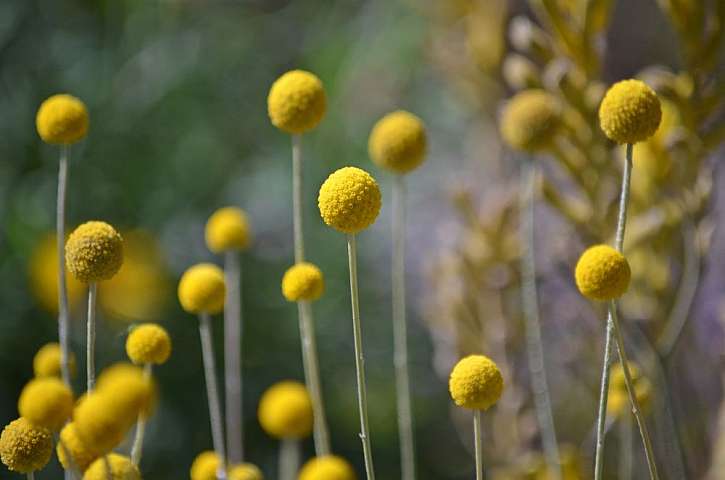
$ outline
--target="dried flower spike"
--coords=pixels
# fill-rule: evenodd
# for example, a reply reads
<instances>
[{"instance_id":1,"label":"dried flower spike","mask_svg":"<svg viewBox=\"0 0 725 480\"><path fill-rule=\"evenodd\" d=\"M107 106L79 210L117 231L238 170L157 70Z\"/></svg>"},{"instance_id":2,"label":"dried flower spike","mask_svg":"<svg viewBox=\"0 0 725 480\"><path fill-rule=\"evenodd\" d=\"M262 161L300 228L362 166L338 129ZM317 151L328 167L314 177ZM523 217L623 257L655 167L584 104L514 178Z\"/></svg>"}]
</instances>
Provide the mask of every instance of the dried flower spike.
<instances>
[{"instance_id":1,"label":"dried flower spike","mask_svg":"<svg viewBox=\"0 0 725 480\"><path fill-rule=\"evenodd\" d=\"M227 251L235 250L240 251L248 248L251 241L251 236L249 222L247 214L241 209L237 207L225 207L217 210L211 215L207 222L205 230L205 235L206 243L210 251L217 254Z\"/></svg>"},{"instance_id":2,"label":"dried flower spike","mask_svg":"<svg viewBox=\"0 0 725 480\"><path fill-rule=\"evenodd\" d=\"M599 116L601 127L608 138L620 144L634 144L645 140L655 133L660 123L662 114L660 102L655 92L642 81L631 79L617 82L606 93L599 110Z\"/></svg>"},{"instance_id":3,"label":"dried flower spike","mask_svg":"<svg viewBox=\"0 0 725 480\"><path fill-rule=\"evenodd\" d=\"M336 171L329 176L320 188L318 199L318 205L323 221L328 225L343 233L355 234L367 228L377 219L381 206L381 195L378 184L370 174L361 169L354 167L345 167Z\"/></svg>"},{"instance_id":4,"label":"dried flower spike","mask_svg":"<svg viewBox=\"0 0 725 480\"><path fill-rule=\"evenodd\" d=\"M45 100L39 108L36 117L36 128L43 141L50 144L70 145L77 142L86 136L89 123L87 108L81 100L68 94L56 94Z\"/></svg>"},{"instance_id":5,"label":"dried flower spike","mask_svg":"<svg viewBox=\"0 0 725 480\"><path fill-rule=\"evenodd\" d=\"M178 297L183 309L189 313L202 313L215 314L219 313L223 310L226 291L223 272L220 268L212 264L206 263L202 263L189 268L182 276L178 286Z\"/></svg>"},{"instance_id":6,"label":"dried flower spike","mask_svg":"<svg viewBox=\"0 0 725 480\"><path fill-rule=\"evenodd\" d=\"M33 365L34 375L39 378L44 377L61 377L61 354L60 345L56 342L50 342L41 347L35 355L33 359ZM75 356L70 352L69 365L71 373L75 374L76 364Z\"/></svg>"},{"instance_id":7,"label":"dried flower spike","mask_svg":"<svg viewBox=\"0 0 725 480\"><path fill-rule=\"evenodd\" d=\"M27 419L37 426L41 426L53 431L58 431L70 417L73 410L73 395L69 387L64 384L60 379L53 377L47 377L32 380L26 384L21 393L18 402L18 410L21 416Z\"/></svg>"},{"instance_id":8,"label":"dried flower spike","mask_svg":"<svg viewBox=\"0 0 725 480\"><path fill-rule=\"evenodd\" d=\"M141 480L141 476L139 470L131 461L130 457L112 453L104 457L96 460L87 468L82 480Z\"/></svg>"},{"instance_id":9,"label":"dried flower spike","mask_svg":"<svg viewBox=\"0 0 725 480\"><path fill-rule=\"evenodd\" d=\"M129 358L133 363L138 365L153 364L162 364L167 361L171 353L172 346L170 337L167 331L159 325L151 323L147 323L134 328L129 335L126 342L126 351Z\"/></svg>"},{"instance_id":10,"label":"dried flower spike","mask_svg":"<svg viewBox=\"0 0 725 480\"><path fill-rule=\"evenodd\" d=\"M123 240L120 234L109 224L101 221L90 221L79 226L71 233L65 246L66 262L68 269L77 279L85 283L92 283L109 279L117 273L123 263Z\"/></svg>"},{"instance_id":11,"label":"dried flower spike","mask_svg":"<svg viewBox=\"0 0 725 480\"><path fill-rule=\"evenodd\" d=\"M456 405L469 409L486 410L495 404L499 399L503 390L503 379L499 369L495 362L483 355L471 355L460 360L452 370L449 381L449 391Z\"/></svg>"},{"instance_id":12,"label":"dried flower spike","mask_svg":"<svg viewBox=\"0 0 725 480\"><path fill-rule=\"evenodd\" d=\"M284 297L290 302L305 301L314 301L319 299L324 292L325 287L323 274L316 265L306 262L301 262L289 268L285 273L282 280L282 292Z\"/></svg>"},{"instance_id":13,"label":"dried flower spike","mask_svg":"<svg viewBox=\"0 0 725 480\"><path fill-rule=\"evenodd\" d=\"M271 436L282 439L297 439L306 437L311 433L313 424L313 413L311 400L307 390L303 384L292 381L282 381L269 388L263 395L259 403L258 418L263 429Z\"/></svg>"},{"instance_id":14,"label":"dried flower spike","mask_svg":"<svg viewBox=\"0 0 725 480\"><path fill-rule=\"evenodd\" d=\"M323 118L326 111L326 96L323 85L319 78L310 72L299 70L293 70L284 74L275 81L270 89L268 96L268 114L273 125L278 128L290 134L302 134L315 128Z\"/></svg>"},{"instance_id":15,"label":"dried flower spike","mask_svg":"<svg viewBox=\"0 0 725 480\"><path fill-rule=\"evenodd\" d=\"M74 423L70 422L65 425L60 433L60 441L56 447L56 453L61 464L65 469L78 468L81 472L85 471L88 467L98 456L94 451L86 446L79 437ZM66 452L70 455L72 462L69 462L67 457Z\"/></svg>"},{"instance_id":16,"label":"dried flower spike","mask_svg":"<svg viewBox=\"0 0 725 480\"><path fill-rule=\"evenodd\" d=\"M298 480L356 480L356 475L350 464L342 458L334 455L327 455L313 458L304 464L299 473Z\"/></svg>"},{"instance_id":17,"label":"dried flower spike","mask_svg":"<svg viewBox=\"0 0 725 480\"><path fill-rule=\"evenodd\" d=\"M420 118L406 111L399 110L386 115L375 124L371 132L368 143L369 154L374 163L395 173L404 174L416 168L424 161L427 145L426 131L423 123Z\"/></svg>"},{"instance_id":18,"label":"dried flower spike","mask_svg":"<svg viewBox=\"0 0 725 480\"><path fill-rule=\"evenodd\" d=\"M589 299L602 301L615 299L621 297L626 291L629 285L631 274L629 265L625 257L612 247L605 245L596 245L586 250L581 256L576 266L575 273L576 284L580 292Z\"/></svg>"},{"instance_id":19,"label":"dried flower spike","mask_svg":"<svg viewBox=\"0 0 725 480\"><path fill-rule=\"evenodd\" d=\"M556 98L546 91L537 89L521 91L509 101L502 112L500 129L502 137L508 145L515 149L531 152L540 151L549 147L560 124L560 107Z\"/></svg>"},{"instance_id":20,"label":"dried flower spike","mask_svg":"<svg viewBox=\"0 0 725 480\"><path fill-rule=\"evenodd\" d=\"M21 417L11 422L5 427L0 435L0 459L9 470L21 473L29 473L43 468L49 462L52 452L52 435L48 429L35 425L25 418Z\"/></svg>"}]
</instances>

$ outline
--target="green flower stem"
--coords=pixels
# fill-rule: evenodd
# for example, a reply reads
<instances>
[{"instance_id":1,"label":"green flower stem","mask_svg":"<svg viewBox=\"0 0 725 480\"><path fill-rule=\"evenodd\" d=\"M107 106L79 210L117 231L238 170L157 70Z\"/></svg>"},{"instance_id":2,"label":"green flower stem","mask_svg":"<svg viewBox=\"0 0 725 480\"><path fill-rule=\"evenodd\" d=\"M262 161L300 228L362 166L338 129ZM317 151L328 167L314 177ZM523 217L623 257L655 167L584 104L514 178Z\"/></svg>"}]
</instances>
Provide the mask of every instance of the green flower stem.
<instances>
[{"instance_id":1,"label":"green flower stem","mask_svg":"<svg viewBox=\"0 0 725 480\"><path fill-rule=\"evenodd\" d=\"M300 459L300 445L298 439L284 439L280 442L279 465L279 469L278 476L279 480L295 480L299 469Z\"/></svg>"},{"instance_id":2,"label":"green flower stem","mask_svg":"<svg viewBox=\"0 0 725 480\"><path fill-rule=\"evenodd\" d=\"M224 343L226 418L226 424L227 446L230 463L234 464L243 462L243 402L242 389L243 385L242 368L242 343L243 321L241 309L241 274L240 255L238 251L227 251L225 254L224 273L228 293L225 300L224 321Z\"/></svg>"},{"instance_id":3,"label":"green flower stem","mask_svg":"<svg viewBox=\"0 0 725 480\"><path fill-rule=\"evenodd\" d=\"M348 234L347 236L351 299L355 357L358 395L358 402L361 428L360 437L362 442L367 480L374 480L375 477L368 421L367 392L366 386L364 360L359 304L357 269L356 239L354 234Z\"/></svg>"},{"instance_id":4,"label":"green flower stem","mask_svg":"<svg viewBox=\"0 0 725 480\"><path fill-rule=\"evenodd\" d=\"M216 376L216 372L212 336L211 320L209 313L201 313L199 316L199 330L201 342L208 403L213 442L215 452L220 460L217 475L218 480L226 480L226 466L227 458L225 449L222 416Z\"/></svg>"},{"instance_id":5,"label":"green flower stem","mask_svg":"<svg viewBox=\"0 0 725 480\"><path fill-rule=\"evenodd\" d=\"M528 364L534 403L548 469L554 480L562 479L558 445L544 360L536 283L535 259L534 202L536 179L536 166L531 162L525 162L522 166L520 209L521 221L520 229L522 254L521 259L522 285L522 298L526 335Z\"/></svg>"},{"instance_id":6,"label":"green flower stem","mask_svg":"<svg viewBox=\"0 0 725 480\"><path fill-rule=\"evenodd\" d=\"M133 464L137 466L140 464L146 427L146 418L142 413L138 417L135 431L134 442L131 451L131 459ZM143 372L144 377L147 381L151 379L152 371L152 364L145 364Z\"/></svg>"},{"instance_id":7,"label":"green flower stem","mask_svg":"<svg viewBox=\"0 0 725 480\"><path fill-rule=\"evenodd\" d=\"M95 385L95 352L96 330L96 310L97 288L97 283L93 282L88 285L88 301L87 324L86 355L87 377L87 391L91 392Z\"/></svg>"},{"instance_id":8,"label":"green flower stem","mask_svg":"<svg viewBox=\"0 0 725 480\"><path fill-rule=\"evenodd\" d=\"M475 458L476 480L484 480L483 455L483 443L482 420L481 422L482 412L476 408L473 413L474 440Z\"/></svg>"},{"instance_id":9,"label":"green flower stem","mask_svg":"<svg viewBox=\"0 0 725 480\"><path fill-rule=\"evenodd\" d=\"M58 266L58 318L59 340L61 355L61 373L63 381L67 386L71 387L69 360L69 310L65 266L65 219L69 153L71 149L67 144L60 147L60 156L57 195L56 216L56 231Z\"/></svg>"},{"instance_id":10,"label":"green flower stem","mask_svg":"<svg viewBox=\"0 0 725 480\"><path fill-rule=\"evenodd\" d=\"M414 438L408 360L405 272L406 192L403 175L396 175L393 184L393 208L392 231L393 240L392 269L392 295L393 299L392 310L394 345L394 366L395 370L397 409L401 462L401 480L415 480L415 461Z\"/></svg>"}]
</instances>

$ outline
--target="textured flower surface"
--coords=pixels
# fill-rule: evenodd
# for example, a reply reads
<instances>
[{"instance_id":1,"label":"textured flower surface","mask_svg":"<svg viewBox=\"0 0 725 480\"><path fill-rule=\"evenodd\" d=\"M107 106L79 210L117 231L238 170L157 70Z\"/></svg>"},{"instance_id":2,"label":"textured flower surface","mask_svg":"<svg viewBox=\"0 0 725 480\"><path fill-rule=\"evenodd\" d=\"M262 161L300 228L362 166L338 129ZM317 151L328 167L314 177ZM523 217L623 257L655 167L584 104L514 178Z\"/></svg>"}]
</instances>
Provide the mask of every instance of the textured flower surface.
<instances>
[{"instance_id":1,"label":"textured flower surface","mask_svg":"<svg viewBox=\"0 0 725 480\"><path fill-rule=\"evenodd\" d=\"M52 144L74 144L86 136L89 124L88 112L84 103L76 97L66 94L56 94L45 100L40 106L36 116L36 128L41 138L46 142Z\"/></svg>"},{"instance_id":2,"label":"textured flower surface","mask_svg":"<svg viewBox=\"0 0 725 480\"><path fill-rule=\"evenodd\" d=\"M183 309L190 313L203 313L215 314L223 311L226 291L223 272L220 268L212 264L202 263L189 268L183 275L178 286L178 297Z\"/></svg>"},{"instance_id":3,"label":"textured flower surface","mask_svg":"<svg viewBox=\"0 0 725 480\"><path fill-rule=\"evenodd\" d=\"M267 102L269 118L274 126L290 134L301 134L313 129L320 123L326 111L326 94L322 83L318 77L309 72L301 70L293 70L284 74L275 81L270 89Z\"/></svg>"},{"instance_id":4,"label":"textured flower surface","mask_svg":"<svg viewBox=\"0 0 725 480\"><path fill-rule=\"evenodd\" d=\"M50 342L41 347L35 355L33 359L33 370L36 377L61 377L61 352L60 345L55 342ZM76 364L75 355L69 351L69 366L72 374L75 374Z\"/></svg>"},{"instance_id":5,"label":"textured flower surface","mask_svg":"<svg viewBox=\"0 0 725 480\"><path fill-rule=\"evenodd\" d=\"M642 81L631 79L621 81L613 85L607 92L600 106L599 113L600 125L607 137L620 144L634 144L645 140L650 137L656 132L661 120L662 115L660 102L655 92Z\"/></svg>"},{"instance_id":6,"label":"textured flower surface","mask_svg":"<svg viewBox=\"0 0 725 480\"><path fill-rule=\"evenodd\" d=\"M586 250L581 256L575 268L575 278L578 289L585 297L594 300L604 301L619 298L627 291L630 281L631 273L629 265L625 257L612 247L605 245L596 245Z\"/></svg>"},{"instance_id":7,"label":"textured flower surface","mask_svg":"<svg viewBox=\"0 0 725 480\"><path fill-rule=\"evenodd\" d=\"M495 362L483 355L471 355L460 360L452 370L449 380L449 391L455 403L459 406L471 409L486 410L497 402L503 392L503 379L499 369Z\"/></svg>"},{"instance_id":8,"label":"textured flower surface","mask_svg":"<svg viewBox=\"0 0 725 480\"><path fill-rule=\"evenodd\" d=\"M141 480L141 476L138 468L134 465L129 457L122 455L112 453L104 457L95 460L84 473L83 480Z\"/></svg>"},{"instance_id":9,"label":"textured flower surface","mask_svg":"<svg viewBox=\"0 0 725 480\"><path fill-rule=\"evenodd\" d=\"M355 167L344 167L331 174L321 186L318 197L318 206L324 222L328 225L343 233L354 234L364 230L374 222L378 215L381 207L381 194L378 184L372 176L363 170Z\"/></svg>"},{"instance_id":10,"label":"textured flower surface","mask_svg":"<svg viewBox=\"0 0 725 480\"><path fill-rule=\"evenodd\" d=\"M90 221L79 226L71 233L65 246L66 262L68 269L74 277L85 283L91 283L109 279L117 273L123 263L123 240L120 234L109 224L101 221Z\"/></svg>"},{"instance_id":11,"label":"textured flower surface","mask_svg":"<svg viewBox=\"0 0 725 480\"><path fill-rule=\"evenodd\" d=\"M231 250L243 250L249 247L251 237L248 216L242 209L235 207L225 207L217 210L211 215L206 224L205 233L206 244L211 251L215 253L220 253Z\"/></svg>"},{"instance_id":12,"label":"textured flower surface","mask_svg":"<svg viewBox=\"0 0 725 480\"><path fill-rule=\"evenodd\" d=\"M21 416L27 419L36 425L44 427L52 431L58 431L70 417L73 409L73 395L69 387L64 384L60 379L52 377L34 379L27 383L21 392L18 402L18 410Z\"/></svg>"},{"instance_id":13,"label":"textured flower surface","mask_svg":"<svg viewBox=\"0 0 725 480\"><path fill-rule=\"evenodd\" d=\"M72 466L77 468L84 472L88 467L98 456L95 452L84 444L79 437L74 423L70 422L65 425L60 433L60 441L56 447L56 453L62 466L67 469ZM68 460L68 454L73 462L71 464Z\"/></svg>"},{"instance_id":14,"label":"textured flower surface","mask_svg":"<svg viewBox=\"0 0 725 480\"><path fill-rule=\"evenodd\" d=\"M350 464L342 458L334 455L325 455L327 456L316 457L306 462L299 473L298 480L356 480L356 475Z\"/></svg>"},{"instance_id":15,"label":"textured flower surface","mask_svg":"<svg viewBox=\"0 0 725 480\"><path fill-rule=\"evenodd\" d=\"M314 301L320 298L324 291L324 278L320 269L313 264L306 262L301 262L289 268L285 273L282 280L282 291L283 295L287 300L292 302L301 301Z\"/></svg>"},{"instance_id":16,"label":"textured flower surface","mask_svg":"<svg viewBox=\"0 0 725 480\"><path fill-rule=\"evenodd\" d=\"M502 137L508 145L515 149L532 152L543 150L550 145L560 124L560 107L556 98L545 90L532 89L523 91L515 95L507 104L502 112L500 129Z\"/></svg>"},{"instance_id":17,"label":"textured flower surface","mask_svg":"<svg viewBox=\"0 0 725 480\"><path fill-rule=\"evenodd\" d=\"M21 417L11 422L5 427L0 435L0 458L9 470L21 473L27 473L42 469L49 462L52 452L52 435L48 429L33 424L28 420Z\"/></svg>"},{"instance_id":18,"label":"textured flower surface","mask_svg":"<svg viewBox=\"0 0 725 480\"><path fill-rule=\"evenodd\" d=\"M126 351L129 358L134 364L162 364L167 361L171 353L172 346L170 337L167 331L159 325L151 323L146 323L133 328L126 341Z\"/></svg>"},{"instance_id":19,"label":"textured flower surface","mask_svg":"<svg viewBox=\"0 0 725 480\"><path fill-rule=\"evenodd\" d=\"M277 438L303 438L309 435L312 429L313 419L312 403L306 388L303 384L292 381L282 381L267 389L260 400L258 411L259 422L264 430L270 435Z\"/></svg>"},{"instance_id":20,"label":"textured flower surface","mask_svg":"<svg viewBox=\"0 0 725 480\"><path fill-rule=\"evenodd\" d=\"M426 131L423 123L420 118L411 113L402 110L387 114L375 124L371 132L368 143L369 154L374 163L395 173L403 174L415 169L424 161L427 145Z\"/></svg>"}]
</instances>

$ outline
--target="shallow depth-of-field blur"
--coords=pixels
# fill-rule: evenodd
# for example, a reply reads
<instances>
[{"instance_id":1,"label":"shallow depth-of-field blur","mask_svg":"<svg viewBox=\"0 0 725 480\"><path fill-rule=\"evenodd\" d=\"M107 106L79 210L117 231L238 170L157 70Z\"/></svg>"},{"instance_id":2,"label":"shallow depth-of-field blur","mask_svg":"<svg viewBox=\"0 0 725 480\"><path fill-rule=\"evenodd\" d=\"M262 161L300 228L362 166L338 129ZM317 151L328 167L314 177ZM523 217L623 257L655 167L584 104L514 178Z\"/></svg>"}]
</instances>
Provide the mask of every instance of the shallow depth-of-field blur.
<instances>
[{"instance_id":1,"label":"shallow depth-of-field blur","mask_svg":"<svg viewBox=\"0 0 725 480\"><path fill-rule=\"evenodd\" d=\"M580 297L571 274L581 251L591 243L610 243L616 224L616 203L623 150L599 138L597 122L576 109L615 81L636 76L649 82L667 103L674 127L636 156L630 224L632 287L622 302L621 317L630 354L653 383L649 419L662 479L725 479L725 405L722 401L725 298L722 180L725 46L720 34L712 47L691 39L725 19L725 9L718 0L369 0L6 0L0 3L0 425L17 418L17 395L32 375L32 359L39 346L57 340L54 239L58 149L41 142L34 126L38 105L53 93L68 92L86 101L90 116L89 136L72 149L68 190L67 231L90 219L102 219L116 226L125 238L125 264L116 278L99 286L98 369L125 358L126 331L136 322L157 321L170 332L174 350L168 363L153 370L159 382L159 407L149 422L141 471L146 480L186 478L195 455L212 447L196 318L181 310L175 293L179 277L192 263L222 261L204 245L204 224L220 206L235 205L248 211L254 238L252 247L242 255L245 456L276 479L278 444L261 430L255 414L261 392L280 379L304 380L296 308L279 293L282 274L293 263L290 137L270 125L266 101L270 84L287 69L302 68L320 76L328 96L327 114L317 130L303 136L306 256L324 271L327 291L314 307L322 382L334 450L364 474L359 432L345 237L323 225L316 203L318 187L336 169L351 164L368 170L380 183L384 203L378 220L358 238L360 287L372 444L379 479L400 477L393 366L390 282L390 174L371 163L366 145L371 126L385 113L401 108L416 113L426 123L429 145L426 163L408 177L407 266L410 358L418 479L473 479L472 437L468 413L454 407L448 391L448 372L460 355L483 352L500 362L506 383L504 397L488 416L485 431L486 466L489 479L538 479L541 449L527 371L520 288L518 220L519 167L529 158L504 146L498 132L499 110L514 92L532 85L556 93L571 107L569 148L581 162L605 160L594 174L595 197L580 197L553 154L535 154L543 179L536 209L536 247L543 346L559 443L574 464L564 480L591 479L605 309ZM571 25L593 3L604 4L600 30L580 49L562 47L544 13L551 3ZM70 281L72 347L78 359L76 393L84 387L85 289ZM617 478L622 430L613 418L607 439L605 478ZM551 56L526 48L522 28L546 34ZM633 478L647 478L646 464L635 428ZM672 4L683 5L696 33L673 20ZM56 457L36 478L62 478ZM222 320L214 319L218 364L221 369ZM710 48L715 52L702 65L691 59ZM313 455L311 439L304 441L303 459ZM672 334L667 325L682 319L682 330ZM2 469L1 478L21 478Z\"/></svg>"}]
</instances>

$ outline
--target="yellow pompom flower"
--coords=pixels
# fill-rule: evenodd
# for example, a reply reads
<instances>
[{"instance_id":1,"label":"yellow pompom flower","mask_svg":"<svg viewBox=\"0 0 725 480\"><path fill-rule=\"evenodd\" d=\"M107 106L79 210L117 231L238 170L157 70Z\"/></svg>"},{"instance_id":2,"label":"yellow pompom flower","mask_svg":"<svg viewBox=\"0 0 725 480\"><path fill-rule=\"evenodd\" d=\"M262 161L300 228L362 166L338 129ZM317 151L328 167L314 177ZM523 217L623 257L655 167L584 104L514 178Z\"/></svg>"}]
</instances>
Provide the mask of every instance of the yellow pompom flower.
<instances>
[{"instance_id":1,"label":"yellow pompom flower","mask_svg":"<svg viewBox=\"0 0 725 480\"><path fill-rule=\"evenodd\" d=\"M322 296L325 287L323 274L318 267L313 264L306 262L300 262L288 269L285 273L282 280L282 292L284 297L290 302L303 301L314 301L318 299Z\"/></svg>"},{"instance_id":2,"label":"yellow pompom flower","mask_svg":"<svg viewBox=\"0 0 725 480\"><path fill-rule=\"evenodd\" d=\"M381 207L381 194L378 184L370 174L361 169L354 167L344 167L331 174L321 186L318 197L318 204L322 219L328 225L343 233L354 234L364 230L374 222L378 215Z\"/></svg>"},{"instance_id":3,"label":"yellow pompom flower","mask_svg":"<svg viewBox=\"0 0 725 480\"><path fill-rule=\"evenodd\" d=\"M220 268L212 264L206 263L202 263L189 268L183 275L178 286L178 297L183 309L189 313L202 313L215 314L219 313L223 310L226 292L223 272Z\"/></svg>"},{"instance_id":4,"label":"yellow pompom flower","mask_svg":"<svg viewBox=\"0 0 725 480\"><path fill-rule=\"evenodd\" d=\"M0 435L0 459L9 470L21 473L27 473L42 469L49 462L52 452L52 435L48 429L35 425L25 418L21 417L13 421L6 426Z\"/></svg>"},{"instance_id":5,"label":"yellow pompom flower","mask_svg":"<svg viewBox=\"0 0 725 480\"><path fill-rule=\"evenodd\" d=\"M156 401L156 388L153 380L145 375L143 369L125 362L119 362L102 371L98 378L96 388L97 392L109 398L107 408L113 411L116 416L124 420L128 426L134 423L139 415L146 417L150 415Z\"/></svg>"},{"instance_id":6,"label":"yellow pompom flower","mask_svg":"<svg viewBox=\"0 0 725 480\"><path fill-rule=\"evenodd\" d=\"M79 226L71 233L65 247L67 267L74 277L85 283L91 283L109 279L117 273L123 262L123 240L120 234L109 224L99 221L90 221Z\"/></svg>"},{"instance_id":7,"label":"yellow pompom flower","mask_svg":"<svg viewBox=\"0 0 725 480\"><path fill-rule=\"evenodd\" d=\"M35 298L43 308L54 314L58 314L58 271L59 267L56 235L52 233L43 236L34 247L29 262L29 277L31 290ZM71 275L66 266L66 284L69 303L72 307L82 298L85 291L85 286Z\"/></svg>"},{"instance_id":8,"label":"yellow pompom flower","mask_svg":"<svg viewBox=\"0 0 725 480\"><path fill-rule=\"evenodd\" d=\"M217 473L219 466L219 458L215 452L210 450L200 453L194 460L190 469L190 480L217 480Z\"/></svg>"},{"instance_id":9,"label":"yellow pompom flower","mask_svg":"<svg viewBox=\"0 0 725 480\"><path fill-rule=\"evenodd\" d=\"M42 140L50 144L60 144L69 145L77 142L86 136L89 124L88 112L84 103L76 97L66 94L56 94L43 101L38 110L36 117L36 128Z\"/></svg>"},{"instance_id":10,"label":"yellow pompom flower","mask_svg":"<svg viewBox=\"0 0 725 480\"><path fill-rule=\"evenodd\" d=\"M618 82L611 87L605 95L600 106L599 113L600 125L607 137L619 144L634 144L645 140L650 137L656 132L661 120L662 115L660 102L655 92L642 81L631 79Z\"/></svg>"},{"instance_id":11,"label":"yellow pompom flower","mask_svg":"<svg viewBox=\"0 0 725 480\"><path fill-rule=\"evenodd\" d=\"M217 254L232 250L244 250L249 247L251 237L248 216L242 209L235 207L225 207L219 209L212 214L206 223L205 234L206 243L210 251Z\"/></svg>"},{"instance_id":12,"label":"yellow pompom flower","mask_svg":"<svg viewBox=\"0 0 725 480\"><path fill-rule=\"evenodd\" d=\"M425 127L420 118L406 111L399 110L388 114L375 124L371 132L368 143L369 154L374 163L395 173L404 174L418 167L424 161L427 145L427 141Z\"/></svg>"},{"instance_id":13,"label":"yellow pompom flower","mask_svg":"<svg viewBox=\"0 0 725 480\"><path fill-rule=\"evenodd\" d=\"M628 288L630 281L631 273L629 265L625 257L612 247L605 245L596 245L586 250L581 256L575 268L575 278L578 289L584 296L590 299L604 301L618 298L624 294Z\"/></svg>"},{"instance_id":14,"label":"yellow pompom flower","mask_svg":"<svg viewBox=\"0 0 725 480\"><path fill-rule=\"evenodd\" d=\"M264 476L261 470L256 466L250 463L243 463L236 465L232 466L227 473L229 480L264 480Z\"/></svg>"},{"instance_id":15,"label":"yellow pompom flower","mask_svg":"<svg viewBox=\"0 0 725 480\"><path fill-rule=\"evenodd\" d=\"M39 378L48 377L61 377L61 352L60 345L55 342L50 342L41 347L35 355L33 359L33 365L34 375ZM69 365L71 374L75 374L76 364L76 360L73 353L69 351Z\"/></svg>"},{"instance_id":16,"label":"yellow pompom flower","mask_svg":"<svg viewBox=\"0 0 725 480\"><path fill-rule=\"evenodd\" d=\"M313 426L313 413L311 399L305 386L299 382L291 381L282 381L267 389L260 400L258 411L258 419L263 429L271 436L282 439L289 438L295 439L304 438L310 434Z\"/></svg>"},{"instance_id":17,"label":"yellow pompom flower","mask_svg":"<svg viewBox=\"0 0 725 480\"><path fill-rule=\"evenodd\" d=\"M128 419L125 415L117 416L117 407L110 395L105 395L100 392L95 391L84 396L75 407L73 416L76 432L79 438L88 449L96 455L106 454L123 440L126 432L130 426Z\"/></svg>"},{"instance_id":18,"label":"yellow pompom flower","mask_svg":"<svg viewBox=\"0 0 725 480\"><path fill-rule=\"evenodd\" d=\"M304 464L299 473L298 480L356 480L356 475L351 465L342 458L334 455L327 455L313 458Z\"/></svg>"},{"instance_id":19,"label":"yellow pompom flower","mask_svg":"<svg viewBox=\"0 0 725 480\"><path fill-rule=\"evenodd\" d=\"M503 379L499 369L495 362L483 355L470 355L460 360L452 370L449 380L449 391L456 405L469 409L486 410L495 404L499 399L503 390Z\"/></svg>"},{"instance_id":20,"label":"yellow pompom flower","mask_svg":"<svg viewBox=\"0 0 725 480\"><path fill-rule=\"evenodd\" d=\"M560 125L561 109L559 103L555 97L546 91L537 89L529 89L516 94L507 104L502 112L500 129L502 137L507 144L515 149L531 152L544 150L551 144Z\"/></svg>"},{"instance_id":21,"label":"yellow pompom flower","mask_svg":"<svg viewBox=\"0 0 725 480\"><path fill-rule=\"evenodd\" d=\"M56 447L56 453L61 464L66 469L73 467L78 468L81 472L85 471L88 467L98 456L93 450L87 447L81 440L78 434L74 423L70 422L65 425L60 433L60 441ZM67 454L70 455L71 461L70 463Z\"/></svg>"},{"instance_id":22,"label":"yellow pompom flower","mask_svg":"<svg viewBox=\"0 0 725 480\"><path fill-rule=\"evenodd\" d=\"M618 363L612 367L609 390L608 403L608 411L615 416L620 416L631 411L629 396L626 386L624 372L620 364ZM630 361L628 364L636 398L640 407L643 411L647 411L650 405L652 389L650 381L641 372L637 365Z\"/></svg>"},{"instance_id":23,"label":"yellow pompom flower","mask_svg":"<svg viewBox=\"0 0 725 480\"><path fill-rule=\"evenodd\" d=\"M274 126L290 134L301 134L313 129L320 123L326 111L326 94L322 83L318 77L309 72L301 70L293 70L284 74L275 81L270 89L267 101L269 118Z\"/></svg>"},{"instance_id":24,"label":"yellow pompom flower","mask_svg":"<svg viewBox=\"0 0 725 480\"><path fill-rule=\"evenodd\" d=\"M73 410L73 395L69 387L64 384L60 379L52 377L34 379L27 383L21 392L18 402L18 410L21 416L27 419L36 425L44 427L52 431L58 431L70 417Z\"/></svg>"},{"instance_id":25,"label":"yellow pompom flower","mask_svg":"<svg viewBox=\"0 0 725 480\"><path fill-rule=\"evenodd\" d=\"M99 458L92 463L85 472L83 476L83 480L141 480L141 476L138 468L134 465L129 457L113 453L101 458Z\"/></svg>"},{"instance_id":26,"label":"yellow pompom flower","mask_svg":"<svg viewBox=\"0 0 725 480\"><path fill-rule=\"evenodd\" d=\"M159 325L151 323L146 323L133 328L126 341L126 351L129 358L134 364L162 364L167 361L171 353L172 346L170 337L167 331Z\"/></svg>"}]
</instances>

